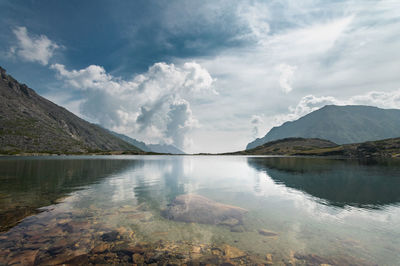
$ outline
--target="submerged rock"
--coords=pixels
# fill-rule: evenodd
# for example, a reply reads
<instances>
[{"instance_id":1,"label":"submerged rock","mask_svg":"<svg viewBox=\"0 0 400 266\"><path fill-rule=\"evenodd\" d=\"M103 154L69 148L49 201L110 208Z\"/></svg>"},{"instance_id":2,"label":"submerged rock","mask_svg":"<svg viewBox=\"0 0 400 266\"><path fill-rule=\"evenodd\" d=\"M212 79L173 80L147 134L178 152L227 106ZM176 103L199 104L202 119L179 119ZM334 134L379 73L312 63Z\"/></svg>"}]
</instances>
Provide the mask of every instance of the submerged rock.
<instances>
[{"instance_id":1,"label":"submerged rock","mask_svg":"<svg viewBox=\"0 0 400 266\"><path fill-rule=\"evenodd\" d=\"M20 265L34 265L36 257L39 251L40 250L27 250L23 252L22 252L13 258L8 262L8 264L13 265L15 264Z\"/></svg>"},{"instance_id":2,"label":"submerged rock","mask_svg":"<svg viewBox=\"0 0 400 266\"><path fill-rule=\"evenodd\" d=\"M245 232L246 230L244 226L242 225L237 225L235 226L231 226L230 229L231 232L240 233Z\"/></svg>"},{"instance_id":3,"label":"submerged rock","mask_svg":"<svg viewBox=\"0 0 400 266\"><path fill-rule=\"evenodd\" d=\"M342 256L332 257L325 257L315 254L305 254L295 253L293 257L294 257L296 264L304 265L352 265L356 266L367 265L376 265L372 263L370 263L359 258L353 257Z\"/></svg>"},{"instance_id":4,"label":"submerged rock","mask_svg":"<svg viewBox=\"0 0 400 266\"><path fill-rule=\"evenodd\" d=\"M246 253L239 249L235 247L226 244L224 245L223 246L224 256L230 259L238 258L246 256Z\"/></svg>"},{"instance_id":5,"label":"submerged rock","mask_svg":"<svg viewBox=\"0 0 400 266\"><path fill-rule=\"evenodd\" d=\"M269 231L265 229L260 229L259 228L258 233L264 236L271 237L277 237L278 235L277 233L270 231Z\"/></svg>"},{"instance_id":6,"label":"submerged rock","mask_svg":"<svg viewBox=\"0 0 400 266\"><path fill-rule=\"evenodd\" d=\"M134 253L132 257L133 263L138 264L144 264L145 260L143 256L137 253L135 255Z\"/></svg>"},{"instance_id":7,"label":"submerged rock","mask_svg":"<svg viewBox=\"0 0 400 266\"><path fill-rule=\"evenodd\" d=\"M120 239L121 239L121 237L118 231L110 231L112 232L104 233L101 237L101 239L106 242L114 242Z\"/></svg>"},{"instance_id":8,"label":"submerged rock","mask_svg":"<svg viewBox=\"0 0 400 266\"><path fill-rule=\"evenodd\" d=\"M102 253L108 250L109 250L111 245L103 242L104 243L101 243L94 247L92 250L93 253Z\"/></svg>"},{"instance_id":9,"label":"submerged rock","mask_svg":"<svg viewBox=\"0 0 400 266\"><path fill-rule=\"evenodd\" d=\"M240 221L234 218L230 218L226 219L219 223L219 224L228 226L232 227L236 226L240 224Z\"/></svg>"},{"instance_id":10,"label":"submerged rock","mask_svg":"<svg viewBox=\"0 0 400 266\"><path fill-rule=\"evenodd\" d=\"M166 210L163 211L163 216L174 221L191 222L206 224L220 224L234 226L242 224L243 216L248 211L239 207L219 203L202 196L193 194L184 194L176 197Z\"/></svg>"},{"instance_id":11,"label":"submerged rock","mask_svg":"<svg viewBox=\"0 0 400 266\"><path fill-rule=\"evenodd\" d=\"M266 255L266 262L267 260L266 264L268 265L272 265L273 263L272 254L268 253Z\"/></svg>"}]
</instances>

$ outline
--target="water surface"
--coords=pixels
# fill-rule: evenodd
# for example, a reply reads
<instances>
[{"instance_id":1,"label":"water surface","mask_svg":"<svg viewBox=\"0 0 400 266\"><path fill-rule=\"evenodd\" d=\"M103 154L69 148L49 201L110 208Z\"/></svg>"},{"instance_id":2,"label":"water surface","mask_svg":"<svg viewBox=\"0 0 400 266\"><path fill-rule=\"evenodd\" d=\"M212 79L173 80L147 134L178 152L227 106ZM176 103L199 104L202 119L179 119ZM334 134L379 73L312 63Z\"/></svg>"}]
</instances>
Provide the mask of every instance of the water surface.
<instances>
[{"instance_id":1,"label":"water surface","mask_svg":"<svg viewBox=\"0 0 400 266\"><path fill-rule=\"evenodd\" d=\"M400 260L400 167L399 161L369 162L307 158L216 156L63 156L57 157L36 157L4 158L0 160L0 264L21 263L25 264L94 263L154 263L158 264L192 262L228 263L313 264L397 265ZM248 211L240 225L187 223L168 219L161 214L177 196L185 194L200 195L216 202L244 208Z\"/></svg>"}]
</instances>

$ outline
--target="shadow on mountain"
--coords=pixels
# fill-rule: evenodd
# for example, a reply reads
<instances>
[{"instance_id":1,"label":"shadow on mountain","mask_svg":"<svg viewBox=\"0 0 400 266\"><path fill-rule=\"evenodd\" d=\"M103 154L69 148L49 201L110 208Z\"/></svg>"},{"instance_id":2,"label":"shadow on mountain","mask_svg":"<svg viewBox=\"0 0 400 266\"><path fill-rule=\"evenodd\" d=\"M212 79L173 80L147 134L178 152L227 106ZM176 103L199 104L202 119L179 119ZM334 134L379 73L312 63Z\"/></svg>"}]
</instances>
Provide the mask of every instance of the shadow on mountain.
<instances>
[{"instance_id":1,"label":"shadow on mountain","mask_svg":"<svg viewBox=\"0 0 400 266\"><path fill-rule=\"evenodd\" d=\"M319 198L322 203L338 207L352 206L362 208L375 209L379 209L389 205L397 205L400 201L400 161L365 161L335 160L312 158L277 157L263 158L248 158L248 164L255 169L266 173L273 179L275 183L304 192L314 197Z\"/></svg>"},{"instance_id":2,"label":"shadow on mountain","mask_svg":"<svg viewBox=\"0 0 400 266\"><path fill-rule=\"evenodd\" d=\"M39 208L51 205L57 202L57 200L68 195L72 192L98 182L108 177L122 172L132 168L140 167L143 163L142 161L130 160L115 160L95 158L73 159L38 159L14 158L0 160L0 231L7 230L15 225L24 218L35 213L39 213Z\"/></svg>"}]
</instances>

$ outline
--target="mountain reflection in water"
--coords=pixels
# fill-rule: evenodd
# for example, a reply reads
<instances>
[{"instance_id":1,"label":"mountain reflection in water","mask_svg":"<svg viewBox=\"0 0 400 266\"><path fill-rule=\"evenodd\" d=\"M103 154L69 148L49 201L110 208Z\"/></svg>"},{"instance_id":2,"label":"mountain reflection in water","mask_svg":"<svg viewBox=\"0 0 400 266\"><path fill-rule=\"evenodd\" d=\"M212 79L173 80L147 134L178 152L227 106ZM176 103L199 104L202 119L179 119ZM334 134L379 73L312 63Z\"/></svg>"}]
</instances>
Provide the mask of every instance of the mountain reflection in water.
<instances>
[{"instance_id":1,"label":"mountain reflection in water","mask_svg":"<svg viewBox=\"0 0 400 266\"><path fill-rule=\"evenodd\" d=\"M0 232L5 230L13 226L25 217L38 212L40 208L53 204L59 199L71 192L89 185L96 183L105 178L122 172L128 169L143 165L143 161L125 160L112 160L105 158L97 157L92 159L87 157L83 160L83 158L75 157L71 159L64 157L47 157L29 158L13 158L0 160Z\"/></svg>"},{"instance_id":2,"label":"mountain reflection in water","mask_svg":"<svg viewBox=\"0 0 400 266\"><path fill-rule=\"evenodd\" d=\"M372 209L377 209L382 208L388 205L397 205L400 201L400 161L394 161L375 162L363 161L337 160L313 158L279 157L251 157L247 159L248 164L255 169L265 172L269 176L278 184L304 192L319 199L322 203L334 206L341 207L351 206Z\"/></svg>"},{"instance_id":3,"label":"mountain reflection in water","mask_svg":"<svg viewBox=\"0 0 400 266\"><path fill-rule=\"evenodd\" d=\"M127 265L147 263L165 264L240 264L343 265L395 265L399 261L400 245L399 164L392 161L373 164L354 161L329 160L313 158L285 158L230 156L62 156L58 157L42 157L0 158L0 216L1 220L0 245L0 265L22 264L27 265L85 265L102 264ZM240 210L240 216L236 215L232 210Z\"/></svg>"}]
</instances>

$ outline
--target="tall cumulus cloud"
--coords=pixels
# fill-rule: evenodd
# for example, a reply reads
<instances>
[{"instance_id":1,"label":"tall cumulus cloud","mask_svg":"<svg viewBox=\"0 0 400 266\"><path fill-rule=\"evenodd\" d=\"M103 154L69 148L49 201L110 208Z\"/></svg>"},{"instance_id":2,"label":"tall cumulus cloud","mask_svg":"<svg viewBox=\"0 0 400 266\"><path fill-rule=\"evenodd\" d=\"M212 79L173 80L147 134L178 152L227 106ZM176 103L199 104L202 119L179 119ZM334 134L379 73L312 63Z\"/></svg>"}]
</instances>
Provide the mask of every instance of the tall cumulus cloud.
<instances>
[{"instance_id":1,"label":"tall cumulus cloud","mask_svg":"<svg viewBox=\"0 0 400 266\"><path fill-rule=\"evenodd\" d=\"M181 149L187 147L191 141L187 136L189 131L199 125L191 110L190 101L195 100L204 96L216 95L218 93L213 88L213 79L206 69L194 62L189 62L178 66L164 63L156 63L149 68L146 73L135 75L130 80L124 80L107 73L103 67L96 65L91 65L86 68L78 70L67 70L64 65L54 64L50 67L55 70L59 79L63 80L67 86L80 91L84 98L80 108L82 114L108 128L136 137L142 137L145 141L157 142L161 140L166 143L173 144Z\"/></svg>"}]
</instances>

